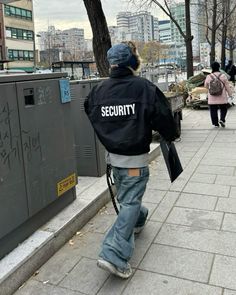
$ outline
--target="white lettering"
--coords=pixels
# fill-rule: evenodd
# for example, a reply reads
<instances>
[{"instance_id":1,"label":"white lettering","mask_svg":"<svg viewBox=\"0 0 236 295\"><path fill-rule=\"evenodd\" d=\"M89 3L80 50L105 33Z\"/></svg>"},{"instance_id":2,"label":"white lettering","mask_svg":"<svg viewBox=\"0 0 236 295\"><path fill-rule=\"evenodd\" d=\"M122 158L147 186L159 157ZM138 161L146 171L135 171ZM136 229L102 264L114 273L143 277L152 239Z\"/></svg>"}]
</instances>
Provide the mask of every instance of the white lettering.
<instances>
[{"instance_id":1,"label":"white lettering","mask_svg":"<svg viewBox=\"0 0 236 295\"><path fill-rule=\"evenodd\" d=\"M102 117L105 117L105 107L103 107L105 106L101 107L101 113Z\"/></svg>"},{"instance_id":2,"label":"white lettering","mask_svg":"<svg viewBox=\"0 0 236 295\"><path fill-rule=\"evenodd\" d=\"M109 116L113 116L114 112L114 106L110 106L109 109Z\"/></svg>"},{"instance_id":3,"label":"white lettering","mask_svg":"<svg viewBox=\"0 0 236 295\"><path fill-rule=\"evenodd\" d=\"M132 113L135 114L135 104L131 104L133 105L130 105L132 110Z\"/></svg>"},{"instance_id":4,"label":"white lettering","mask_svg":"<svg viewBox=\"0 0 236 295\"><path fill-rule=\"evenodd\" d=\"M106 106L102 106L101 109L101 116L104 117L122 116L133 115L135 114L135 104L128 104L126 105L120 105Z\"/></svg>"},{"instance_id":5,"label":"white lettering","mask_svg":"<svg viewBox=\"0 0 236 295\"><path fill-rule=\"evenodd\" d=\"M118 106L119 110L119 115L122 116L124 115L124 111L123 113L124 107L121 105Z\"/></svg>"},{"instance_id":6,"label":"white lettering","mask_svg":"<svg viewBox=\"0 0 236 295\"><path fill-rule=\"evenodd\" d=\"M105 108L105 112L107 117L109 116L109 107L107 105Z\"/></svg>"},{"instance_id":7,"label":"white lettering","mask_svg":"<svg viewBox=\"0 0 236 295\"><path fill-rule=\"evenodd\" d=\"M115 110L114 112L114 116L118 116L119 114L118 110L118 106L114 106Z\"/></svg>"}]
</instances>

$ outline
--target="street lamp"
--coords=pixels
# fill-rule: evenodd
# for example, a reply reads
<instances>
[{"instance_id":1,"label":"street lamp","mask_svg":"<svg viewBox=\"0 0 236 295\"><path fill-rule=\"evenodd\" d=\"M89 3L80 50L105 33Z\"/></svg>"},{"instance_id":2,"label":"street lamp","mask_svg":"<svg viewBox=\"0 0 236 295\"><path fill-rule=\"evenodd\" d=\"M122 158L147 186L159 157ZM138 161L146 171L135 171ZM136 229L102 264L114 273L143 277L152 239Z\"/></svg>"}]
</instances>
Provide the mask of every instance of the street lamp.
<instances>
[{"instance_id":1,"label":"street lamp","mask_svg":"<svg viewBox=\"0 0 236 295\"><path fill-rule=\"evenodd\" d=\"M40 36L42 35L38 34L33 33L33 48L34 58L34 62L33 71L36 72L36 39L34 38L38 37L42 37Z\"/></svg>"}]
</instances>

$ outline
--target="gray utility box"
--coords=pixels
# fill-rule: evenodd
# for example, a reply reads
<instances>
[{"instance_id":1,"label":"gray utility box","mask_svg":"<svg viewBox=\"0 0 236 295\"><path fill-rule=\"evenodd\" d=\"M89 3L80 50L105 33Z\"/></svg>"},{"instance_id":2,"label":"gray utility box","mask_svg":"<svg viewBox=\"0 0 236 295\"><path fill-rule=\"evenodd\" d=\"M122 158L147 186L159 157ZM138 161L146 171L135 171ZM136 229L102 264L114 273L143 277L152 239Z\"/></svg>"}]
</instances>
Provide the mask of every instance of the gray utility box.
<instances>
[{"instance_id":1,"label":"gray utility box","mask_svg":"<svg viewBox=\"0 0 236 295\"><path fill-rule=\"evenodd\" d=\"M67 79L63 78L63 74L37 74L0 76L0 204L0 258L12 249L46 221L76 198L75 187L77 180L74 149L74 137L72 129L71 112L71 106L69 96L70 85Z\"/></svg>"},{"instance_id":2,"label":"gray utility box","mask_svg":"<svg viewBox=\"0 0 236 295\"><path fill-rule=\"evenodd\" d=\"M82 80L70 81L70 85L72 102L72 109L73 125L75 140L75 147L76 157L77 171L79 176L101 176L105 173L106 169L105 156L105 149L98 139L88 118L84 110L84 102L86 97L92 88L94 86L99 83L102 79L98 79L94 80Z\"/></svg>"}]
</instances>

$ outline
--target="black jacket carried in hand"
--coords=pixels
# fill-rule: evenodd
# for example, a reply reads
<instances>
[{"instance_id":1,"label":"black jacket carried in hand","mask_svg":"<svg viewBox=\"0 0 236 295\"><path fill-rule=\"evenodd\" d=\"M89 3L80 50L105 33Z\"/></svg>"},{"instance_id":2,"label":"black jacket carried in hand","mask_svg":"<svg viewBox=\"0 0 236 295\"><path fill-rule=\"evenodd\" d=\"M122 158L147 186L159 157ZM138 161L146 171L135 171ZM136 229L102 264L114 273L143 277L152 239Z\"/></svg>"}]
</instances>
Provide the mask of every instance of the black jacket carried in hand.
<instances>
[{"instance_id":1,"label":"black jacket carried in hand","mask_svg":"<svg viewBox=\"0 0 236 295\"><path fill-rule=\"evenodd\" d=\"M158 131L163 138L167 141L173 141L177 136L177 132L175 122L170 107L169 103L164 95L154 84L147 80L136 76L127 68L114 68L111 72L110 78L101 82L91 90L84 104L85 110L98 137L107 150L109 152L122 155L138 155L149 152L152 138L152 130Z\"/></svg>"}]
</instances>

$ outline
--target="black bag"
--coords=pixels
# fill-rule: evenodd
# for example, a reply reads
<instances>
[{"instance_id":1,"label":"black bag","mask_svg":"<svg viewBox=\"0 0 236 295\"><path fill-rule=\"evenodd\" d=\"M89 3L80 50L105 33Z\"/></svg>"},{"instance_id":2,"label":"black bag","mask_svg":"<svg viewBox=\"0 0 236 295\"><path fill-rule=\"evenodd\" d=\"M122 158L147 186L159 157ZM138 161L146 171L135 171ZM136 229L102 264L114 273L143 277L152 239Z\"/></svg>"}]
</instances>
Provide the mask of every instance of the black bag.
<instances>
[{"instance_id":1,"label":"black bag","mask_svg":"<svg viewBox=\"0 0 236 295\"><path fill-rule=\"evenodd\" d=\"M167 167L169 174L171 182L172 182L182 173L183 169L179 158L174 144L173 142L169 143L162 139L160 143L161 150Z\"/></svg>"}]
</instances>

